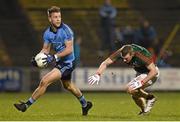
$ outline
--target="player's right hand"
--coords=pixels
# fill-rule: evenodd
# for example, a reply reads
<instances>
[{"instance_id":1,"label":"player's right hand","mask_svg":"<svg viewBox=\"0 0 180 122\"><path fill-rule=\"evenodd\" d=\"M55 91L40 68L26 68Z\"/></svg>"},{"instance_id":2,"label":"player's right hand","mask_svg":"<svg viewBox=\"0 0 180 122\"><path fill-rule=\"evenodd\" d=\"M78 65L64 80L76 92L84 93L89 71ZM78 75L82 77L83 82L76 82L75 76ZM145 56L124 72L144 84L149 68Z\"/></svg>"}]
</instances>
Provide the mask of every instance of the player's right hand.
<instances>
[{"instance_id":1,"label":"player's right hand","mask_svg":"<svg viewBox=\"0 0 180 122\"><path fill-rule=\"evenodd\" d=\"M38 67L37 64L37 63L34 56L31 58L31 63L33 66Z\"/></svg>"},{"instance_id":2,"label":"player's right hand","mask_svg":"<svg viewBox=\"0 0 180 122\"><path fill-rule=\"evenodd\" d=\"M96 84L94 83L98 84L100 80L100 75L96 74L91 76L88 78L88 83L91 85Z\"/></svg>"}]
</instances>

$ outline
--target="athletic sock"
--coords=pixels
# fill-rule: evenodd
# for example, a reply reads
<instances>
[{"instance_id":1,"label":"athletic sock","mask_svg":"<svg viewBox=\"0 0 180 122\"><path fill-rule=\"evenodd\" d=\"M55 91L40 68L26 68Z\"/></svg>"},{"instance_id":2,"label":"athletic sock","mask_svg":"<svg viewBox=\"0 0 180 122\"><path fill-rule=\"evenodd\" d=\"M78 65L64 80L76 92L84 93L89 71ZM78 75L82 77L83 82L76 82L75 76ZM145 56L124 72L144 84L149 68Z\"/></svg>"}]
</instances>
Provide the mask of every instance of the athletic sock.
<instances>
[{"instance_id":1,"label":"athletic sock","mask_svg":"<svg viewBox=\"0 0 180 122\"><path fill-rule=\"evenodd\" d=\"M28 107L32 105L35 101L31 96L28 101L24 104L26 104L26 107Z\"/></svg>"},{"instance_id":2,"label":"athletic sock","mask_svg":"<svg viewBox=\"0 0 180 122\"><path fill-rule=\"evenodd\" d=\"M82 106L82 107L86 107L87 105L87 101L86 101L84 96L83 95L78 98L78 99L80 102Z\"/></svg>"}]
</instances>

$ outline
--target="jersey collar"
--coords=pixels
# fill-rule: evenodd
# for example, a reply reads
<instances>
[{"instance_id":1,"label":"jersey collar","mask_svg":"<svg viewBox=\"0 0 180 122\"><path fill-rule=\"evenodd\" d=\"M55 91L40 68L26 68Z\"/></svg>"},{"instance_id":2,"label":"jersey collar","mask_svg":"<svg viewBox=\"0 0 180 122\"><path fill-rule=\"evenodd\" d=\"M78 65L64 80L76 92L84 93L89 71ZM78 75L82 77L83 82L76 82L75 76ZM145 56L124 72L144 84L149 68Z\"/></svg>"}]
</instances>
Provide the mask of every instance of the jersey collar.
<instances>
[{"instance_id":1,"label":"jersey collar","mask_svg":"<svg viewBox=\"0 0 180 122\"><path fill-rule=\"evenodd\" d=\"M50 25L50 31L54 33L55 34L56 34L58 29L62 27L63 23L60 23L62 24L58 27L57 28L52 25Z\"/></svg>"}]
</instances>

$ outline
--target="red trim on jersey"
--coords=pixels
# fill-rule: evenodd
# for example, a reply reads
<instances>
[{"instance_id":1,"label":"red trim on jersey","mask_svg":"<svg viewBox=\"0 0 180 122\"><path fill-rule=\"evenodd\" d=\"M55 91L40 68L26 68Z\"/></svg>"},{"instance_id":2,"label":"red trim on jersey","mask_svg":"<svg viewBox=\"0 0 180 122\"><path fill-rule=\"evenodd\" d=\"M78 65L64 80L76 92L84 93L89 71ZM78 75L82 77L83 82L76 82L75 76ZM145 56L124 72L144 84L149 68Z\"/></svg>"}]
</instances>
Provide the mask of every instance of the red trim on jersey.
<instances>
[{"instance_id":1,"label":"red trim on jersey","mask_svg":"<svg viewBox=\"0 0 180 122\"><path fill-rule=\"evenodd\" d=\"M119 57L121 52L120 49L110 55L109 57L113 62L113 64L115 60Z\"/></svg>"},{"instance_id":2,"label":"red trim on jersey","mask_svg":"<svg viewBox=\"0 0 180 122\"><path fill-rule=\"evenodd\" d=\"M153 61L152 57L148 57L139 52L135 52L135 56L139 58L143 61L148 64L151 64Z\"/></svg>"}]
</instances>

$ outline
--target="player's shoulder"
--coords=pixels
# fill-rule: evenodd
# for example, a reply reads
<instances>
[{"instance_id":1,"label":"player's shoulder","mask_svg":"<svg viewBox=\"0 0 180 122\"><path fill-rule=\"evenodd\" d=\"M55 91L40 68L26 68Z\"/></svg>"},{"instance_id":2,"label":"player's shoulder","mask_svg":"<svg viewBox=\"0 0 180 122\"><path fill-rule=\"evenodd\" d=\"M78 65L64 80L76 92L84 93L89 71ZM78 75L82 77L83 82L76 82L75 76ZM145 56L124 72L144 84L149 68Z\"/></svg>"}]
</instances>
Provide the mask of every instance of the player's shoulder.
<instances>
[{"instance_id":1,"label":"player's shoulder","mask_svg":"<svg viewBox=\"0 0 180 122\"><path fill-rule=\"evenodd\" d=\"M141 46L136 44L132 44L130 45L134 48L144 48Z\"/></svg>"},{"instance_id":2,"label":"player's shoulder","mask_svg":"<svg viewBox=\"0 0 180 122\"><path fill-rule=\"evenodd\" d=\"M64 23L62 23L61 26L63 29L66 28L70 28L70 26Z\"/></svg>"},{"instance_id":3,"label":"player's shoulder","mask_svg":"<svg viewBox=\"0 0 180 122\"><path fill-rule=\"evenodd\" d=\"M73 34L73 32L69 25L68 25L64 23L63 24L62 22L61 27L65 32L69 34Z\"/></svg>"},{"instance_id":4,"label":"player's shoulder","mask_svg":"<svg viewBox=\"0 0 180 122\"><path fill-rule=\"evenodd\" d=\"M50 30L50 26L48 27L44 30L43 38L46 39L48 39L52 37L53 36L53 32Z\"/></svg>"},{"instance_id":5,"label":"player's shoulder","mask_svg":"<svg viewBox=\"0 0 180 122\"><path fill-rule=\"evenodd\" d=\"M136 55L143 55L149 57L151 56L151 53L145 48L139 45L133 44L131 44L134 52L135 52Z\"/></svg>"},{"instance_id":6,"label":"player's shoulder","mask_svg":"<svg viewBox=\"0 0 180 122\"><path fill-rule=\"evenodd\" d=\"M141 52L145 50L148 50L143 47L139 45L135 44L131 44L132 48L135 52L138 51L136 52Z\"/></svg>"},{"instance_id":7,"label":"player's shoulder","mask_svg":"<svg viewBox=\"0 0 180 122\"><path fill-rule=\"evenodd\" d=\"M50 27L48 27L44 30L44 34L48 34L52 31L50 31Z\"/></svg>"}]
</instances>

